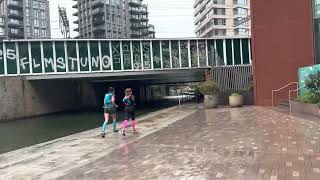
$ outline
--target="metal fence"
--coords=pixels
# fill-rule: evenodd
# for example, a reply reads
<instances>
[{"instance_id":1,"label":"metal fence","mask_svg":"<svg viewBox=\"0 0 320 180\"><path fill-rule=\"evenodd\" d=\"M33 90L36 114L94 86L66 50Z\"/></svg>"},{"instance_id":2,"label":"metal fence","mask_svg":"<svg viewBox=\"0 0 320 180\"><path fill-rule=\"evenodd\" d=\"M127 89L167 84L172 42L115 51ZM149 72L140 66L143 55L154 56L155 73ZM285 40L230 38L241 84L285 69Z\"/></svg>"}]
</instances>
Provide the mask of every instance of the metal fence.
<instances>
[{"instance_id":1,"label":"metal fence","mask_svg":"<svg viewBox=\"0 0 320 180\"><path fill-rule=\"evenodd\" d=\"M253 79L252 78L252 66L250 65L241 65L237 66L229 66L213 67L213 74L214 80L218 85L220 89L221 92L232 91L241 91L248 90L252 84Z\"/></svg>"}]
</instances>

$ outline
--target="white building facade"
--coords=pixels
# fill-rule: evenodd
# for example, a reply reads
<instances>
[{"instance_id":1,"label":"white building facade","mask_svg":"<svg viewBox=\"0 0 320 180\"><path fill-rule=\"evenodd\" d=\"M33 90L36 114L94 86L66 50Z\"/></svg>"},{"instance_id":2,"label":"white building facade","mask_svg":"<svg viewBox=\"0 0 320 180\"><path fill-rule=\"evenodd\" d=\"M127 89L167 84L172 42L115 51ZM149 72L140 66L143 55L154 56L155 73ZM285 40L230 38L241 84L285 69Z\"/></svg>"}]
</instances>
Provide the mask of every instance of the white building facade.
<instances>
[{"instance_id":1,"label":"white building facade","mask_svg":"<svg viewBox=\"0 0 320 180\"><path fill-rule=\"evenodd\" d=\"M211 37L240 36L251 36L250 27L250 5L249 0L195 0L194 8L195 10L194 15L195 19L194 23L196 27L195 32L197 37L202 37L207 38Z\"/></svg>"}]
</instances>

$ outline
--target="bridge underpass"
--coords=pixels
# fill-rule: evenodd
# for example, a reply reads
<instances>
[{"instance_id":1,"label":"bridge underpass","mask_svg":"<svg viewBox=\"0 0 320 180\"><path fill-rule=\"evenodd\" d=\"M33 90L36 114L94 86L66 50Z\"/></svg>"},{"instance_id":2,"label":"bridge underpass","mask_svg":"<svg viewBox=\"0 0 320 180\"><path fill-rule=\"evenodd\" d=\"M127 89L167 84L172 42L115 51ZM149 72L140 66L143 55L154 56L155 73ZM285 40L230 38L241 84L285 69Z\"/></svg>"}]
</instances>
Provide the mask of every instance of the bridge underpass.
<instances>
[{"instance_id":1,"label":"bridge underpass","mask_svg":"<svg viewBox=\"0 0 320 180\"><path fill-rule=\"evenodd\" d=\"M214 67L238 66L251 64L250 38L238 38L236 39L173 39L131 40L53 40L5 41L0 44L0 79L0 96L1 102L0 119L8 119L52 113L73 109L99 107L100 99L103 89L111 85L122 89L131 85L140 97L148 94L145 90L147 86L158 84L197 82L205 80L205 70ZM149 98L141 98L142 102Z\"/></svg>"}]
</instances>

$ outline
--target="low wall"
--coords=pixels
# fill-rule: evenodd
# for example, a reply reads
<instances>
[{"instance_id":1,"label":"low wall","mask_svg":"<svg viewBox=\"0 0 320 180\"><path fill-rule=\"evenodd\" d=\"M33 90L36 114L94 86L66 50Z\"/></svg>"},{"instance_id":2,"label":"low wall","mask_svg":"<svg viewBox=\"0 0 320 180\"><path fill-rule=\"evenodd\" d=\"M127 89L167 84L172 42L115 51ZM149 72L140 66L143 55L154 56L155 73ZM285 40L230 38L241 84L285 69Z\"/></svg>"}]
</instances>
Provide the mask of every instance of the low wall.
<instances>
[{"instance_id":1,"label":"low wall","mask_svg":"<svg viewBox=\"0 0 320 180\"><path fill-rule=\"evenodd\" d=\"M309 104L293 101L291 101L291 103L292 113L305 114L313 116L320 117L320 109L317 104Z\"/></svg>"},{"instance_id":2,"label":"low wall","mask_svg":"<svg viewBox=\"0 0 320 180\"><path fill-rule=\"evenodd\" d=\"M0 78L0 120L9 120L36 116L58 112L64 111L75 110L85 107L94 107L96 102L93 89L89 83L83 82L60 80L27 81L20 77L7 77L5 78Z\"/></svg>"}]
</instances>

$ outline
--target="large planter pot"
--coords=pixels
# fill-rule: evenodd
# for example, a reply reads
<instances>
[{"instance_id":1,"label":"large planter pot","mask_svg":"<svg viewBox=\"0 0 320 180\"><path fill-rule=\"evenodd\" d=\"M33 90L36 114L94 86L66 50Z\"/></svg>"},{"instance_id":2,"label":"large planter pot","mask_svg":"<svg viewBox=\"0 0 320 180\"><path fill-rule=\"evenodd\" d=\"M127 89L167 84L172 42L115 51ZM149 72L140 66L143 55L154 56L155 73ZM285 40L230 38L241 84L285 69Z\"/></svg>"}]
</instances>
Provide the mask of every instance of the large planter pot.
<instances>
[{"instance_id":1,"label":"large planter pot","mask_svg":"<svg viewBox=\"0 0 320 180\"><path fill-rule=\"evenodd\" d=\"M229 103L230 107L241 107L243 104L243 97L242 95L239 95L235 96L229 96Z\"/></svg>"},{"instance_id":2,"label":"large planter pot","mask_svg":"<svg viewBox=\"0 0 320 180\"><path fill-rule=\"evenodd\" d=\"M205 108L216 108L218 105L219 99L218 101L218 96L216 95L204 95L204 104Z\"/></svg>"}]
</instances>

